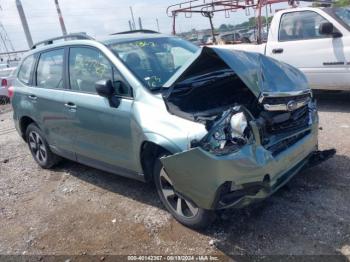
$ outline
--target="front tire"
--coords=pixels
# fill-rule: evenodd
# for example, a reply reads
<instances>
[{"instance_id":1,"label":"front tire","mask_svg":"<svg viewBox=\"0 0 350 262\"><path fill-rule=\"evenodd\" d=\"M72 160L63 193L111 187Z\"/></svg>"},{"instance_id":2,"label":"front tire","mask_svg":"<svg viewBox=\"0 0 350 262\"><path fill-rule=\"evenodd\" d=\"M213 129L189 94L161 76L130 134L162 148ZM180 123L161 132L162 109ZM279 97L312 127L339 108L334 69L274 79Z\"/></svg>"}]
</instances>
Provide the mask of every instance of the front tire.
<instances>
[{"instance_id":1,"label":"front tire","mask_svg":"<svg viewBox=\"0 0 350 262\"><path fill-rule=\"evenodd\" d=\"M56 164L60 161L60 157L52 153L43 133L33 122L32 124L31 124L27 127L26 134L26 140L28 144L31 153L36 162L38 163L40 167L46 169L50 168Z\"/></svg>"},{"instance_id":2,"label":"front tire","mask_svg":"<svg viewBox=\"0 0 350 262\"><path fill-rule=\"evenodd\" d=\"M166 208L179 222L188 227L196 229L204 228L208 226L212 223L215 218L214 212L200 208L190 201L185 199L177 194L174 190L172 181L167 174L159 158L160 158L166 155L161 155L156 161L154 167L154 180L157 190L157 192L163 204Z\"/></svg>"}]
</instances>

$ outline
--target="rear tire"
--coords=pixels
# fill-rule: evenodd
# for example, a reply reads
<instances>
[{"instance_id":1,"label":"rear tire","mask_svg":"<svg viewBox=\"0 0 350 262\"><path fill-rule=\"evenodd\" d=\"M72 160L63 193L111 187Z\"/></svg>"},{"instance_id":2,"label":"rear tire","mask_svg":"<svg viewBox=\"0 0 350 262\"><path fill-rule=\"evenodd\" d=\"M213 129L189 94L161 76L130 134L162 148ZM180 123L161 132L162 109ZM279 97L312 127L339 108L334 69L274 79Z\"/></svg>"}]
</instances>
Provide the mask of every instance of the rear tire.
<instances>
[{"instance_id":1,"label":"rear tire","mask_svg":"<svg viewBox=\"0 0 350 262\"><path fill-rule=\"evenodd\" d=\"M42 131L38 128L36 124L32 123L27 127L26 132L26 140L28 144L31 153L36 162L40 165L39 166L45 169L49 169L50 168L56 164L62 159L51 151L49 146Z\"/></svg>"},{"instance_id":2,"label":"rear tire","mask_svg":"<svg viewBox=\"0 0 350 262\"><path fill-rule=\"evenodd\" d=\"M4 96L0 96L0 105L4 105L9 103L10 101L10 99L8 97Z\"/></svg>"},{"instance_id":3,"label":"rear tire","mask_svg":"<svg viewBox=\"0 0 350 262\"><path fill-rule=\"evenodd\" d=\"M154 181L156 186L157 192L161 201L168 211L174 216L177 221L186 226L191 228L198 229L204 228L210 225L214 221L215 217L215 213L212 211L200 208L190 201L186 200L182 197L175 193L172 186L172 182L166 173L160 160L159 159L166 155L162 154L155 162L154 169Z\"/></svg>"}]
</instances>

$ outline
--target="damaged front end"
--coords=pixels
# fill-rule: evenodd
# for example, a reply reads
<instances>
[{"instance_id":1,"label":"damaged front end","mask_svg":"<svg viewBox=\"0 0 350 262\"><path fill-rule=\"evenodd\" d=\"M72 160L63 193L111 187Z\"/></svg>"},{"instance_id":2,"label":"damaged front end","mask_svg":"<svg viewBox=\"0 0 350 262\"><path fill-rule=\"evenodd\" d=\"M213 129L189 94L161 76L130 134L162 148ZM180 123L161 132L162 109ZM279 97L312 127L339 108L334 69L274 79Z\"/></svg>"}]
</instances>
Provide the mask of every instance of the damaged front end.
<instances>
[{"instance_id":1,"label":"damaged front end","mask_svg":"<svg viewBox=\"0 0 350 262\"><path fill-rule=\"evenodd\" d=\"M252 202L266 198L286 183L303 168L323 161L335 154L334 150L323 152L317 151L318 118L316 104L303 74L294 68L261 55L210 48L203 48L192 61L185 66L165 85L168 89L163 95L168 111L173 114L205 125L207 133L203 138L191 139L189 150L160 159L178 194L204 209L216 209L232 207L242 207Z\"/></svg>"}]
</instances>

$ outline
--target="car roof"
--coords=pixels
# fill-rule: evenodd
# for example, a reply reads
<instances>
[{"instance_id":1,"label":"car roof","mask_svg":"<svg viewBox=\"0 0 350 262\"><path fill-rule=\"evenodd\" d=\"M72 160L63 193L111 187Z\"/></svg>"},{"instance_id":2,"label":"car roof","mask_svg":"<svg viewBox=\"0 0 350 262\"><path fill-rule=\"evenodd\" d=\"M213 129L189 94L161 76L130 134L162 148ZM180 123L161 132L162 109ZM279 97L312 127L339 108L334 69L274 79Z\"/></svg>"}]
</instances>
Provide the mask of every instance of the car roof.
<instances>
[{"instance_id":1,"label":"car roof","mask_svg":"<svg viewBox=\"0 0 350 262\"><path fill-rule=\"evenodd\" d=\"M227 32L225 32L220 34L219 36L224 36L228 35L239 34L239 32L231 31Z\"/></svg>"},{"instance_id":2,"label":"car roof","mask_svg":"<svg viewBox=\"0 0 350 262\"><path fill-rule=\"evenodd\" d=\"M163 34L157 33L124 33L126 34L120 33L122 34L117 34L111 35L105 38L103 38L99 41L107 45L109 45L113 43L118 43L135 41L140 40L145 40L154 39L158 38L171 37L171 36Z\"/></svg>"},{"instance_id":3,"label":"car roof","mask_svg":"<svg viewBox=\"0 0 350 262\"><path fill-rule=\"evenodd\" d=\"M51 41L51 39L45 40L38 43L41 45L35 44L35 47L28 51L22 60L27 57L33 54L37 53L42 52L49 49L61 47L69 45L85 44L94 45L100 45L98 44L108 45L116 43L128 42L132 41L152 39L168 37L172 37L168 35L155 32L153 33L145 33L137 31L133 32L133 31L118 33L97 39L94 39L88 36L85 40L84 38L79 39L64 41L60 41L65 38L63 37L52 38L60 42L54 42L47 44L42 45L43 43ZM77 35L76 33L72 35Z\"/></svg>"}]
</instances>

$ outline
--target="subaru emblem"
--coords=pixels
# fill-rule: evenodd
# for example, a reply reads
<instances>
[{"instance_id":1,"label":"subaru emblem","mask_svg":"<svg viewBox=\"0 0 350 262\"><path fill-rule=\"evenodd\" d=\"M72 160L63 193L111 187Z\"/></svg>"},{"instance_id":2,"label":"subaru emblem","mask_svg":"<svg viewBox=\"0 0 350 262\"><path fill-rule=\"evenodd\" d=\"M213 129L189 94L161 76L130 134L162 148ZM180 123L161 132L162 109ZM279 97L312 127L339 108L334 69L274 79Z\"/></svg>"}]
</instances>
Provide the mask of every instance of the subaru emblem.
<instances>
[{"instance_id":1,"label":"subaru emblem","mask_svg":"<svg viewBox=\"0 0 350 262\"><path fill-rule=\"evenodd\" d=\"M297 109L297 105L296 101L292 100L288 102L287 105L287 110L290 111L295 111L293 110Z\"/></svg>"}]
</instances>

